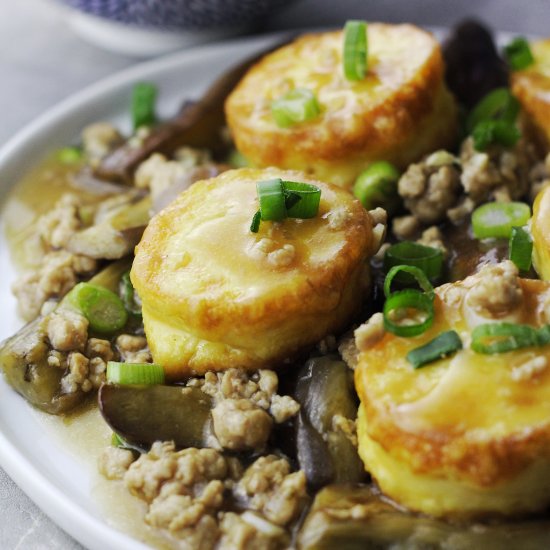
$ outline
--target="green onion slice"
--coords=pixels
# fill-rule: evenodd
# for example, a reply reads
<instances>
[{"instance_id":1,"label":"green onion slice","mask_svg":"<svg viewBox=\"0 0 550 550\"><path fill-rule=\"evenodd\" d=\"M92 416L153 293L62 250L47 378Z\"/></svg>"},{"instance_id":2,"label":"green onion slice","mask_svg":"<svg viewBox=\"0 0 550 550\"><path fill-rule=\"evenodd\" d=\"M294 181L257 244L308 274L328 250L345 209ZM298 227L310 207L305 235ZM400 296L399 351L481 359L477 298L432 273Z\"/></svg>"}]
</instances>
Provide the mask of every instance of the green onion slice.
<instances>
[{"instance_id":1,"label":"green onion slice","mask_svg":"<svg viewBox=\"0 0 550 550\"><path fill-rule=\"evenodd\" d=\"M513 226L524 226L528 221L531 214L530 208L527 204L519 202L510 202L506 203L487 203L477 208L472 215L472 224L474 235L477 239L492 238L510 238Z\"/></svg>"},{"instance_id":2,"label":"green onion slice","mask_svg":"<svg viewBox=\"0 0 550 550\"><path fill-rule=\"evenodd\" d=\"M487 120L481 122L476 125L472 132L472 136L474 144L474 148L479 151L484 151L492 144L499 144L507 147L511 147L518 141L521 136L519 129L511 122L500 120Z\"/></svg>"},{"instance_id":3,"label":"green onion slice","mask_svg":"<svg viewBox=\"0 0 550 550\"><path fill-rule=\"evenodd\" d=\"M142 83L138 83L134 86L132 96L132 110L131 108L134 131L135 130L143 126L150 126L155 123L156 119L155 111L155 107L157 92L157 87L151 83L143 82Z\"/></svg>"},{"instance_id":4,"label":"green onion slice","mask_svg":"<svg viewBox=\"0 0 550 550\"><path fill-rule=\"evenodd\" d=\"M544 339L548 336L544 331L539 333L537 329L528 325L501 322L499 323L490 323L479 325L473 330L471 348L476 352L482 354L496 354L523 348L544 345Z\"/></svg>"},{"instance_id":5,"label":"green onion slice","mask_svg":"<svg viewBox=\"0 0 550 550\"><path fill-rule=\"evenodd\" d=\"M311 184L300 182L282 181L284 192L288 197L286 202L287 216L291 218L309 219L315 217L318 212L320 203L321 191L319 188ZM293 196L298 199L294 201L289 200Z\"/></svg>"},{"instance_id":6,"label":"green onion slice","mask_svg":"<svg viewBox=\"0 0 550 550\"><path fill-rule=\"evenodd\" d=\"M451 330L442 333L424 345L411 350L406 356L407 360L411 363L414 369L417 369L428 364L448 356L462 348L462 342L456 331Z\"/></svg>"},{"instance_id":7,"label":"green onion slice","mask_svg":"<svg viewBox=\"0 0 550 550\"><path fill-rule=\"evenodd\" d=\"M394 165L385 161L379 161L372 164L357 177L353 188L353 192L355 196L368 211L377 207L383 207L390 213L394 213L397 209L400 203L399 197L397 191L397 183L401 174Z\"/></svg>"},{"instance_id":8,"label":"green onion slice","mask_svg":"<svg viewBox=\"0 0 550 550\"><path fill-rule=\"evenodd\" d=\"M320 113L320 107L315 96L312 91L304 88L297 88L288 92L278 99L274 100L271 104L271 113L277 125L282 128L286 128L298 123L304 122L316 118Z\"/></svg>"},{"instance_id":9,"label":"green onion slice","mask_svg":"<svg viewBox=\"0 0 550 550\"><path fill-rule=\"evenodd\" d=\"M401 291L395 292L387 298L383 308L384 324L386 330L398 336L407 337L416 336L423 333L433 324L434 314L433 298L422 292L412 289L408 289ZM423 311L427 314L425 320L415 324L398 324L391 319L391 312L397 309L413 309Z\"/></svg>"},{"instance_id":10,"label":"green onion slice","mask_svg":"<svg viewBox=\"0 0 550 550\"><path fill-rule=\"evenodd\" d=\"M79 162L83 159L83 154L82 150L76 147L64 147L57 152L57 157L60 162L64 164L75 164Z\"/></svg>"},{"instance_id":11,"label":"green onion slice","mask_svg":"<svg viewBox=\"0 0 550 550\"><path fill-rule=\"evenodd\" d=\"M520 109L519 101L511 94L508 88L502 87L492 91L480 100L469 114L466 121L466 130L470 134L480 122L494 120L499 120L513 123L516 119Z\"/></svg>"},{"instance_id":12,"label":"green onion slice","mask_svg":"<svg viewBox=\"0 0 550 550\"><path fill-rule=\"evenodd\" d=\"M534 58L527 40L523 37L517 37L504 47L504 53L509 66L513 71L522 70L534 63Z\"/></svg>"},{"instance_id":13,"label":"green onion slice","mask_svg":"<svg viewBox=\"0 0 550 550\"><path fill-rule=\"evenodd\" d=\"M284 191L281 178L276 178L270 180L260 181L256 184L260 207L261 219L264 221L279 221L285 219L287 216Z\"/></svg>"},{"instance_id":14,"label":"green onion slice","mask_svg":"<svg viewBox=\"0 0 550 550\"><path fill-rule=\"evenodd\" d=\"M261 219L261 213L259 210L254 214L250 227L250 231L256 234L259 230Z\"/></svg>"},{"instance_id":15,"label":"green onion slice","mask_svg":"<svg viewBox=\"0 0 550 550\"><path fill-rule=\"evenodd\" d=\"M367 36L367 24L363 21L351 20L346 23L344 30L343 61L343 68L346 79L355 81L364 79L367 69L368 43Z\"/></svg>"},{"instance_id":16,"label":"green onion slice","mask_svg":"<svg viewBox=\"0 0 550 550\"><path fill-rule=\"evenodd\" d=\"M123 328L127 322L128 314L122 300L113 292L103 287L89 283L83 282L76 285L70 292L68 296L69 303L81 311L88 321L92 330L102 333L113 333Z\"/></svg>"},{"instance_id":17,"label":"green onion slice","mask_svg":"<svg viewBox=\"0 0 550 550\"><path fill-rule=\"evenodd\" d=\"M412 266L421 269L431 281L437 280L442 274L443 268L443 255L441 250L436 248L423 245L409 241L404 241L399 243L391 245L386 251L384 257L384 268L387 273L392 267L401 265ZM401 273L397 275L397 282L407 283L411 283L411 277L405 273Z\"/></svg>"},{"instance_id":18,"label":"green onion slice","mask_svg":"<svg viewBox=\"0 0 550 550\"><path fill-rule=\"evenodd\" d=\"M513 227L512 230L509 245L509 258L517 267L520 271L527 271L531 268L532 258L533 242L530 234L524 227Z\"/></svg>"},{"instance_id":19,"label":"green onion slice","mask_svg":"<svg viewBox=\"0 0 550 550\"><path fill-rule=\"evenodd\" d=\"M163 384L165 379L164 370L162 366L156 364L144 363L130 363L109 361L107 365L107 372L106 376L109 383L124 385L148 385Z\"/></svg>"},{"instance_id":20,"label":"green onion slice","mask_svg":"<svg viewBox=\"0 0 550 550\"><path fill-rule=\"evenodd\" d=\"M384 294L388 300L391 296L391 284L394 278L400 273L406 273L412 275L421 288L425 292L429 299L433 301L435 295L433 287L424 272L418 267L407 265L398 265L391 268L387 274L384 283Z\"/></svg>"},{"instance_id":21,"label":"green onion slice","mask_svg":"<svg viewBox=\"0 0 550 550\"><path fill-rule=\"evenodd\" d=\"M142 313L140 305L136 303L135 296L135 291L130 279L130 272L128 271L122 275L119 287L119 294L127 311L132 315L139 317L141 317Z\"/></svg>"}]
</instances>

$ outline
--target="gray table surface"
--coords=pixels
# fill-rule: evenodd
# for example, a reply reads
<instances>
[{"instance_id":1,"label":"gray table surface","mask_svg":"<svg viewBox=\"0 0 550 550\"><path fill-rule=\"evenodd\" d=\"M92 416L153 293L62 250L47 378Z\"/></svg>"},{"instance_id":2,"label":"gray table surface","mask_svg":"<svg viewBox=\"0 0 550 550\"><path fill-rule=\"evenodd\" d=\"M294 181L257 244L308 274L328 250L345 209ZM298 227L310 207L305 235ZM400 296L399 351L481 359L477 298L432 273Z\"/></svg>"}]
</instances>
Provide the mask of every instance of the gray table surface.
<instances>
[{"instance_id":1,"label":"gray table surface","mask_svg":"<svg viewBox=\"0 0 550 550\"><path fill-rule=\"evenodd\" d=\"M64 10L50 0L0 0L0 146L25 124L54 104L89 84L140 61L132 58L103 51L82 41L66 23ZM547 35L550 22L550 3L546 0L416 0L302 0L271 18L257 32L312 26L337 25L350 18L359 18L371 20L406 21L429 25L451 25L461 18L471 15L487 20L495 28L517 32ZM83 548L45 516L0 469L0 550L79 549Z\"/></svg>"}]
</instances>

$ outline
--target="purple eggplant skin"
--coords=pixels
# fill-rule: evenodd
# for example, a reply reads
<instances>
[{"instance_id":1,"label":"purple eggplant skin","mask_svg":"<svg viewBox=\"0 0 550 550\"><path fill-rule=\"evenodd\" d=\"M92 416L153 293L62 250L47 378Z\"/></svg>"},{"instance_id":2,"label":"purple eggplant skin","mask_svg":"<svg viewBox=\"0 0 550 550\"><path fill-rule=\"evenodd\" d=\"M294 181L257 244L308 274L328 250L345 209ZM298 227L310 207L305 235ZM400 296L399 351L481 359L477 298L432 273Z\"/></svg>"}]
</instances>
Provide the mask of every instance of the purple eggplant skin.
<instances>
[{"instance_id":1,"label":"purple eggplant skin","mask_svg":"<svg viewBox=\"0 0 550 550\"><path fill-rule=\"evenodd\" d=\"M49 349L45 327L48 317L39 317L25 326L14 335L0 345L0 366L7 382L32 405L45 412L58 415L68 412L74 408L85 399L86 394L80 390L73 393L63 393L61 389L61 380L65 373L63 369L50 366L47 361Z\"/></svg>"},{"instance_id":2,"label":"purple eggplant skin","mask_svg":"<svg viewBox=\"0 0 550 550\"><path fill-rule=\"evenodd\" d=\"M352 372L343 361L330 356L309 359L299 373L294 396L302 406L296 422L296 455L300 469L304 470L310 488L318 488L328 483L345 482L358 482L364 480L366 476L364 467L355 447L341 429L333 427L333 419L337 414L354 421L357 414L357 398L353 388Z\"/></svg>"},{"instance_id":3,"label":"purple eggplant skin","mask_svg":"<svg viewBox=\"0 0 550 550\"><path fill-rule=\"evenodd\" d=\"M508 85L509 73L506 63L499 55L490 30L482 24L474 20L465 20L455 27L443 47L443 54L446 68L445 73L446 82L450 90L461 104L468 109L472 108L477 102L493 89Z\"/></svg>"},{"instance_id":4,"label":"purple eggplant skin","mask_svg":"<svg viewBox=\"0 0 550 550\"><path fill-rule=\"evenodd\" d=\"M195 447L199 448L206 447L213 434L211 416L212 398L197 388L159 385L149 386L130 386L110 384L103 384L99 390L98 399L100 411L107 424L120 436L133 447L147 451L155 441L174 441L177 448Z\"/></svg>"},{"instance_id":5,"label":"purple eggplant skin","mask_svg":"<svg viewBox=\"0 0 550 550\"><path fill-rule=\"evenodd\" d=\"M323 488L316 496L314 502L297 536L298 550L368 550L392 548L407 549L431 549L452 548L456 550L482 549L487 550L536 550L550 547L550 522L543 518L530 520L493 522L484 524L479 522L451 522L410 513L393 505L372 486L346 485L334 485ZM349 511L354 508L363 511L358 518L352 518Z\"/></svg>"}]
</instances>

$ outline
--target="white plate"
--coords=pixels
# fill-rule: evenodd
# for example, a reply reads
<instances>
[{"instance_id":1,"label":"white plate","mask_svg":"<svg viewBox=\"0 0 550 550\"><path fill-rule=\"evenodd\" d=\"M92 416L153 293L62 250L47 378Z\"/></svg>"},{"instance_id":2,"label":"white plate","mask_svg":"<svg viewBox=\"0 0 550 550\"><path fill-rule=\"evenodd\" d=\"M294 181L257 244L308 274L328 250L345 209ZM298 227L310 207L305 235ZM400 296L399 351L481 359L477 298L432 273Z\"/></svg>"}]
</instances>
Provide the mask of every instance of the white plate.
<instances>
[{"instance_id":1,"label":"white plate","mask_svg":"<svg viewBox=\"0 0 550 550\"><path fill-rule=\"evenodd\" d=\"M76 142L83 127L97 120L110 120L126 131L129 127L129 99L132 86L136 81L145 80L155 82L159 87L159 113L161 117L173 116L184 99L197 98L213 80L231 66L281 40L283 35L278 34L217 44L192 50L142 64L106 79L59 104L17 134L0 152L0 204L4 204L8 190L33 166L49 153L69 143ZM52 435L42 415L35 411L5 383L0 375L0 464L19 486L57 523L82 544L91 549L145 549L144 545L110 526L102 519L101 511L91 495L93 479L93 464L86 465L74 455L66 451ZM12 334L23 324L16 316L15 301L9 288L16 275L10 262L2 225L0 241L0 341Z\"/></svg>"},{"instance_id":2,"label":"white plate","mask_svg":"<svg viewBox=\"0 0 550 550\"><path fill-rule=\"evenodd\" d=\"M284 35L278 34L249 39L244 39L198 48L135 66L86 89L56 106L20 132L0 151L0 204L4 203L8 190L34 165L50 152L69 143L77 141L83 126L98 120L111 120L125 131L129 129L129 98L132 85L139 80L154 81L160 87L159 114L163 117L170 117L176 112L183 99L198 97L211 82L228 68L251 55L281 40ZM85 546L91 549L146 549L143 544L107 525L97 504L91 494L93 481L93 465L87 465L70 453L53 437L42 415L35 411L7 385L0 375L0 464L14 480L54 521ZM4 233L0 230L0 340L12 335L22 324L15 314L15 301L10 291L10 286L16 276L9 259ZM501 45L510 35L499 34L498 41ZM432 29L440 39L446 33L440 29Z\"/></svg>"}]
</instances>

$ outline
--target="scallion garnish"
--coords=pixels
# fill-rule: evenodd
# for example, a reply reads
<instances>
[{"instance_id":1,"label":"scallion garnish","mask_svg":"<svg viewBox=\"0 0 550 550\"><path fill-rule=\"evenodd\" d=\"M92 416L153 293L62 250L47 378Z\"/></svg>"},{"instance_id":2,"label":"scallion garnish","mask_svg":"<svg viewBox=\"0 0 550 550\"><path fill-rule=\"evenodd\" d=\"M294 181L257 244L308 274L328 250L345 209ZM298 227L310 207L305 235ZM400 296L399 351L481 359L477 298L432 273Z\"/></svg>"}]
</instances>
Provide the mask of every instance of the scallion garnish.
<instances>
[{"instance_id":1,"label":"scallion garnish","mask_svg":"<svg viewBox=\"0 0 550 550\"><path fill-rule=\"evenodd\" d=\"M136 303L135 296L135 290L131 282L130 277L130 272L128 271L122 275L119 287L119 294L122 300L127 311L132 315L137 317L141 317L142 313L140 305Z\"/></svg>"},{"instance_id":2,"label":"scallion garnish","mask_svg":"<svg viewBox=\"0 0 550 550\"><path fill-rule=\"evenodd\" d=\"M144 82L135 84L132 94L132 118L134 131L143 126L150 126L155 123L156 119L155 111L155 107L157 92L157 87L151 83Z\"/></svg>"},{"instance_id":3,"label":"scallion garnish","mask_svg":"<svg viewBox=\"0 0 550 550\"><path fill-rule=\"evenodd\" d=\"M315 96L312 91L304 88L297 88L288 92L278 99L274 100L271 104L271 113L277 125L282 128L286 128L298 123L304 122L316 118L320 112L320 107Z\"/></svg>"},{"instance_id":4,"label":"scallion garnish","mask_svg":"<svg viewBox=\"0 0 550 550\"><path fill-rule=\"evenodd\" d=\"M474 148L479 151L484 151L492 144L499 144L508 147L512 146L521 138L521 133L514 123L502 120L486 120L477 124L472 132L472 136L474 144Z\"/></svg>"},{"instance_id":5,"label":"scallion garnish","mask_svg":"<svg viewBox=\"0 0 550 550\"><path fill-rule=\"evenodd\" d=\"M367 33L367 24L363 21L351 20L346 23L344 30L343 61L343 68L346 79L354 81L361 80L365 77L367 69L368 46Z\"/></svg>"},{"instance_id":6,"label":"scallion garnish","mask_svg":"<svg viewBox=\"0 0 550 550\"><path fill-rule=\"evenodd\" d=\"M363 206L368 210L378 207L384 207L389 213L393 213L398 207L400 200L397 191L397 184L400 174L396 167L390 163L385 161L379 161L373 163L359 175L354 185L353 190L355 197L359 199Z\"/></svg>"},{"instance_id":7,"label":"scallion garnish","mask_svg":"<svg viewBox=\"0 0 550 550\"><path fill-rule=\"evenodd\" d=\"M531 268L533 244L532 237L526 229L522 227L513 227L512 230L509 245L509 258L517 267L520 271L527 271Z\"/></svg>"},{"instance_id":8,"label":"scallion garnish","mask_svg":"<svg viewBox=\"0 0 550 550\"><path fill-rule=\"evenodd\" d=\"M68 296L68 302L81 311L88 321L92 330L102 333L113 333L123 328L127 321L128 314L122 300L113 292L103 287L89 283L83 282L76 285L70 292Z\"/></svg>"},{"instance_id":9,"label":"scallion garnish","mask_svg":"<svg viewBox=\"0 0 550 550\"><path fill-rule=\"evenodd\" d=\"M317 187L311 184L301 182L283 181L283 187L286 197L286 202L287 216L291 218L309 219L317 215L319 208L321 194L321 190ZM295 201L292 197L298 198Z\"/></svg>"},{"instance_id":10,"label":"scallion garnish","mask_svg":"<svg viewBox=\"0 0 550 550\"><path fill-rule=\"evenodd\" d=\"M261 218L264 221L279 221L285 219L287 215L284 190L281 178L276 178L271 180L259 181L256 185L260 208Z\"/></svg>"},{"instance_id":11,"label":"scallion garnish","mask_svg":"<svg viewBox=\"0 0 550 550\"><path fill-rule=\"evenodd\" d=\"M416 336L423 333L433 324L434 314L433 297L414 289L408 289L395 292L387 298L383 308L384 322L384 326L386 330L398 336L405 337L409 337ZM423 311L426 315L425 319L415 323L399 324L392 319L392 312L399 309Z\"/></svg>"},{"instance_id":12,"label":"scallion garnish","mask_svg":"<svg viewBox=\"0 0 550 550\"><path fill-rule=\"evenodd\" d=\"M519 101L511 94L508 88L502 87L492 91L482 98L471 111L466 120L466 130L470 134L480 122L491 120L501 120L513 123L516 119L520 109Z\"/></svg>"},{"instance_id":13,"label":"scallion garnish","mask_svg":"<svg viewBox=\"0 0 550 550\"><path fill-rule=\"evenodd\" d=\"M387 299L391 294L391 284L393 280L399 273L406 273L412 275L416 281L429 298L432 300L435 296L433 288L425 273L418 267L407 265L397 265L390 269L385 278L383 291Z\"/></svg>"},{"instance_id":14,"label":"scallion garnish","mask_svg":"<svg viewBox=\"0 0 550 550\"><path fill-rule=\"evenodd\" d=\"M504 47L504 53L509 66L513 71L522 70L534 63L534 58L527 40L523 37L517 37Z\"/></svg>"},{"instance_id":15,"label":"scallion garnish","mask_svg":"<svg viewBox=\"0 0 550 550\"><path fill-rule=\"evenodd\" d=\"M80 162L83 158L83 154L82 150L76 147L64 147L58 151L57 156L60 162L64 164L74 164Z\"/></svg>"},{"instance_id":16,"label":"scallion garnish","mask_svg":"<svg viewBox=\"0 0 550 550\"><path fill-rule=\"evenodd\" d=\"M452 330L442 333L424 345L411 350L406 356L407 360L411 363L414 369L417 369L428 364L448 356L462 348L462 343L460 338L456 331Z\"/></svg>"},{"instance_id":17,"label":"scallion garnish","mask_svg":"<svg viewBox=\"0 0 550 550\"><path fill-rule=\"evenodd\" d=\"M284 181L279 178L257 182L257 190L260 208L254 215L250 228L251 232L258 233L260 221L280 221L286 218L295 218L306 219L316 217L319 208L321 191L318 187L307 183L288 181Z\"/></svg>"},{"instance_id":18,"label":"scallion garnish","mask_svg":"<svg viewBox=\"0 0 550 550\"><path fill-rule=\"evenodd\" d=\"M472 215L472 224L474 235L477 239L492 238L510 238L513 226L524 226L528 221L531 214L530 208L527 204L519 202L487 203L477 208Z\"/></svg>"},{"instance_id":19,"label":"scallion garnish","mask_svg":"<svg viewBox=\"0 0 550 550\"><path fill-rule=\"evenodd\" d=\"M386 251L384 257L384 268L387 273L393 267L401 265L413 266L422 270L431 281L435 281L441 276L443 269L443 254L439 249L422 245L411 241L404 241L391 245ZM397 275L397 282L410 283L411 277L405 273Z\"/></svg>"},{"instance_id":20,"label":"scallion garnish","mask_svg":"<svg viewBox=\"0 0 550 550\"><path fill-rule=\"evenodd\" d=\"M547 339L548 335L544 328L540 331L531 326L504 322L480 324L473 330L471 348L476 352L482 354L497 354L523 348L544 345L548 343Z\"/></svg>"},{"instance_id":21,"label":"scallion garnish","mask_svg":"<svg viewBox=\"0 0 550 550\"><path fill-rule=\"evenodd\" d=\"M108 361L106 377L109 383L124 385L148 385L163 384L165 379L164 370L161 365L146 363L131 363Z\"/></svg>"}]
</instances>

